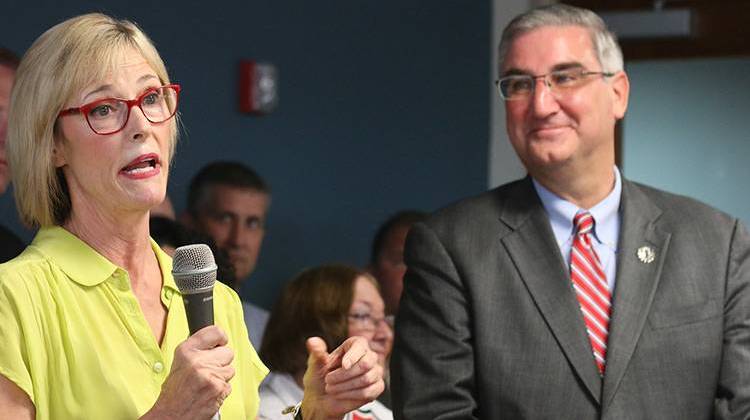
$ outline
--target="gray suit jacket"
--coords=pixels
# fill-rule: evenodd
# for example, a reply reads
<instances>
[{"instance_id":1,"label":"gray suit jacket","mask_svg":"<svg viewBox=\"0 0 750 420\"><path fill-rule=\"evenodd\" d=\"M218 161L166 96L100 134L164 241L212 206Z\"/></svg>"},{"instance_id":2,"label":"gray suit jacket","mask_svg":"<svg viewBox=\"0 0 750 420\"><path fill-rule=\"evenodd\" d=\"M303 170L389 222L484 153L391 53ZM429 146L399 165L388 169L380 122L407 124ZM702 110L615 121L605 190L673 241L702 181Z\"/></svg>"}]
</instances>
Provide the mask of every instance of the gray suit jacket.
<instances>
[{"instance_id":1,"label":"gray suit jacket","mask_svg":"<svg viewBox=\"0 0 750 420\"><path fill-rule=\"evenodd\" d=\"M750 238L744 226L736 219L689 198L673 195L624 180L620 212L622 219L617 258L617 278L609 336L606 374L602 380L596 369L578 303L544 209L528 177L444 209L411 229L406 251L408 270L395 330L396 338L392 366L393 403L396 419L674 419L749 418L750 414ZM638 259L637 250L644 245L655 249L655 259L649 264Z\"/></svg>"}]
</instances>

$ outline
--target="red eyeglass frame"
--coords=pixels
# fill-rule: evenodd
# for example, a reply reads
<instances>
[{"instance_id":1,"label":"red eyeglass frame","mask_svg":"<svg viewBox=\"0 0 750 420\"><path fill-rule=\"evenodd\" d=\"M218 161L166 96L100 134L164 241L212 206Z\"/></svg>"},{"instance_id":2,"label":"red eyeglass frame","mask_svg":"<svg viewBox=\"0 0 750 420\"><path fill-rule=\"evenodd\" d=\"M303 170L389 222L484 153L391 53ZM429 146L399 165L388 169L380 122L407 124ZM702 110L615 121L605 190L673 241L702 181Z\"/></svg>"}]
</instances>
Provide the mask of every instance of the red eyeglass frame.
<instances>
[{"instance_id":1,"label":"red eyeglass frame","mask_svg":"<svg viewBox=\"0 0 750 420\"><path fill-rule=\"evenodd\" d=\"M141 111L149 122L156 124L167 121L173 117L177 111L177 106L175 106L175 111L165 120L158 122L152 121L146 114L141 107L140 103L145 96L161 88L173 88L176 94L175 101L178 105L181 88L180 84L168 84L155 88L149 88L136 98L131 100L119 98L105 98L88 103L78 107L74 107L63 110L59 112L58 117L77 114L83 114L84 118L91 129L95 134L102 135L109 135L117 133L123 130L127 125L132 107L137 106ZM90 110L103 103L114 99L124 102L127 106L128 113L122 127L115 131L104 133L100 133L95 130L91 124L87 115Z\"/></svg>"}]
</instances>

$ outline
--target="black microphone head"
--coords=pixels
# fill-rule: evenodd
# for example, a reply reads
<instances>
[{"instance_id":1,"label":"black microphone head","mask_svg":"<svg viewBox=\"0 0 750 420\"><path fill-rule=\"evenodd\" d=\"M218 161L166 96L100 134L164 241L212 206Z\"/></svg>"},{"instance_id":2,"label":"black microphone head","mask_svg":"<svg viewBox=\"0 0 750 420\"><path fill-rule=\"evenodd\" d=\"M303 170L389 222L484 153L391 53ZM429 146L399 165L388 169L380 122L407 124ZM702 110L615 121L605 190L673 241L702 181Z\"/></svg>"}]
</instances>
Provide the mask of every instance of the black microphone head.
<instances>
[{"instance_id":1,"label":"black microphone head","mask_svg":"<svg viewBox=\"0 0 750 420\"><path fill-rule=\"evenodd\" d=\"M182 294L192 294L202 292L213 289L216 279L217 268L211 248L204 244L193 244L176 248L173 258L173 267L172 272L176 285Z\"/></svg>"}]
</instances>

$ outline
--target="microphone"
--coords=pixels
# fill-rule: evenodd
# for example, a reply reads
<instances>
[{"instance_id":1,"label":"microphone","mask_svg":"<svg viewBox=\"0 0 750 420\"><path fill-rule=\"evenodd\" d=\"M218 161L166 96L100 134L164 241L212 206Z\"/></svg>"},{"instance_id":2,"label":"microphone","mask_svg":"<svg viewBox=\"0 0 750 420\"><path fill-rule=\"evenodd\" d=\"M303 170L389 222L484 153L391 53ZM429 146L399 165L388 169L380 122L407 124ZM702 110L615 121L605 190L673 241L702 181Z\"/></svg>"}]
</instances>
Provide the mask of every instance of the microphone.
<instances>
[{"instance_id":1,"label":"microphone","mask_svg":"<svg viewBox=\"0 0 750 420\"><path fill-rule=\"evenodd\" d=\"M190 336L205 326L213 325L213 288L216 280L217 266L210 248L204 244L194 244L178 247L174 252L172 274L178 288L182 294L189 326Z\"/></svg>"},{"instance_id":2,"label":"microphone","mask_svg":"<svg viewBox=\"0 0 750 420\"><path fill-rule=\"evenodd\" d=\"M179 247L175 250L173 258L173 267L172 272L175 282L183 297L190 333L192 335L199 330L214 323L213 312L213 288L216 280L217 268L211 248L204 244L193 244ZM220 415L217 411L211 420L220 420Z\"/></svg>"}]
</instances>

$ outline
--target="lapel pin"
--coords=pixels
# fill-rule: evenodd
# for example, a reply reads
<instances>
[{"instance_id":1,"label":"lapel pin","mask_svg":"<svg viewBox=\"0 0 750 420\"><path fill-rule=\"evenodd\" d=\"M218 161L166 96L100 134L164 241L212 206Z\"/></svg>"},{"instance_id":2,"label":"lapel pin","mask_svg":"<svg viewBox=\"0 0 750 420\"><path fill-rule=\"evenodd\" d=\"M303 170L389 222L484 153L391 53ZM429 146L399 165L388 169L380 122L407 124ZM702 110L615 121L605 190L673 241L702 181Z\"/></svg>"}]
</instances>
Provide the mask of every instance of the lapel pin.
<instances>
[{"instance_id":1,"label":"lapel pin","mask_svg":"<svg viewBox=\"0 0 750 420\"><path fill-rule=\"evenodd\" d=\"M655 257L655 252L653 248L648 246L641 246L637 251L637 256L642 263L648 264L654 261Z\"/></svg>"}]
</instances>

